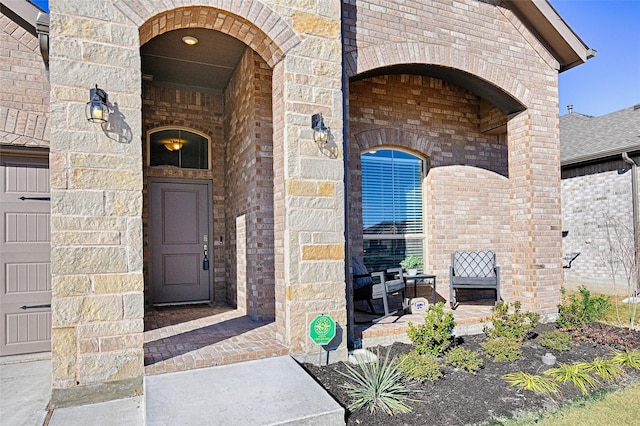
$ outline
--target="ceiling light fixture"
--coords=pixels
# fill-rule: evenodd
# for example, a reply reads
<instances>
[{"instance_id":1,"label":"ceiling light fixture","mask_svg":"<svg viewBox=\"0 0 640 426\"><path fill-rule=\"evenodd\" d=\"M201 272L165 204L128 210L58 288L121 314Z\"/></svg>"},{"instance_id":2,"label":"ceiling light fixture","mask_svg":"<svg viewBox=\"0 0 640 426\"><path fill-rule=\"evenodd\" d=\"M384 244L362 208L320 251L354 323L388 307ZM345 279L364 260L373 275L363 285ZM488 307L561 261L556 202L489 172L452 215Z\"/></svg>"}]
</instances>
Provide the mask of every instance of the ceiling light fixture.
<instances>
[{"instance_id":1,"label":"ceiling light fixture","mask_svg":"<svg viewBox=\"0 0 640 426\"><path fill-rule=\"evenodd\" d=\"M184 36L183 38L182 36L182 41L186 44L191 46L196 45L199 41L196 37L190 36Z\"/></svg>"},{"instance_id":2,"label":"ceiling light fixture","mask_svg":"<svg viewBox=\"0 0 640 426\"><path fill-rule=\"evenodd\" d=\"M167 150L172 151L177 151L181 149L186 141L187 140L178 138L176 139L169 139L162 141L163 144Z\"/></svg>"}]
</instances>

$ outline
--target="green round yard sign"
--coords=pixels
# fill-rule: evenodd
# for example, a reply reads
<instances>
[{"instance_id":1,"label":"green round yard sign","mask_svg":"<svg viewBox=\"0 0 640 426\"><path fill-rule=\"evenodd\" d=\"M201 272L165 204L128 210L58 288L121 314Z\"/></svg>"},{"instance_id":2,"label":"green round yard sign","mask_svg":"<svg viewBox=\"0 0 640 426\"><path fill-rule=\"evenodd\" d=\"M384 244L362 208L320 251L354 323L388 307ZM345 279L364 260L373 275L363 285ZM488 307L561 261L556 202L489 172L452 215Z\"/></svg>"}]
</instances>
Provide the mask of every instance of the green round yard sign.
<instances>
[{"instance_id":1,"label":"green round yard sign","mask_svg":"<svg viewBox=\"0 0 640 426\"><path fill-rule=\"evenodd\" d=\"M331 317L327 315L318 315L310 324L310 330L309 334L311 338L316 344L321 345L326 345L335 337L336 331L335 321Z\"/></svg>"}]
</instances>

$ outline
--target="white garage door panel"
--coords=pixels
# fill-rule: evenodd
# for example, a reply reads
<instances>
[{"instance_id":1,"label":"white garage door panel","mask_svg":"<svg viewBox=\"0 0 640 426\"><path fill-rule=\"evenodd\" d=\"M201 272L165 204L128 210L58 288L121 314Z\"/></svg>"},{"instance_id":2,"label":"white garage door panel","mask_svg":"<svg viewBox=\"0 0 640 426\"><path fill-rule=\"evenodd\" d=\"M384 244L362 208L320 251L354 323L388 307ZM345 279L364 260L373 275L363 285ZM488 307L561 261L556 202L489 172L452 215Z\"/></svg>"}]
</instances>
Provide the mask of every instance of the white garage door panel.
<instances>
[{"instance_id":1,"label":"white garage door panel","mask_svg":"<svg viewBox=\"0 0 640 426\"><path fill-rule=\"evenodd\" d=\"M50 350L51 318L50 225L49 176L48 163L46 159L11 157L3 156L0 166L0 256L0 355L7 355Z\"/></svg>"},{"instance_id":2,"label":"white garage door panel","mask_svg":"<svg viewBox=\"0 0 640 426\"><path fill-rule=\"evenodd\" d=\"M19 344L28 344L35 345L50 340L51 336L51 315L50 311L47 312L44 311L40 312L26 312L10 313L6 315L7 341L8 346Z\"/></svg>"}]
</instances>

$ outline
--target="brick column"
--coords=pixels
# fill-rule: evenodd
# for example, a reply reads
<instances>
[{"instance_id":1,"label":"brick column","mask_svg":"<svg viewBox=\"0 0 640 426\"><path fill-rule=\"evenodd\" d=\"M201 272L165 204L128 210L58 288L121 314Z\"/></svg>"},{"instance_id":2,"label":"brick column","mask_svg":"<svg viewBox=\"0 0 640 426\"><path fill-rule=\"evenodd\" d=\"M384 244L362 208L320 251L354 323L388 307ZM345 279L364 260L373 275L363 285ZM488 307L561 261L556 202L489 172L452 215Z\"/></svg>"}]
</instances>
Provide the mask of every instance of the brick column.
<instances>
[{"instance_id":1,"label":"brick column","mask_svg":"<svg viewBox=\"0 0 640 426\"><path fill-rule=\"evenodd\" d=\"M93 4L84 2L52 2L50 71L51 79L51 253L52 291L52 406L81 404L143 394L143 320L142 199L140 63L137 26L129 25L109 2L103 3L98 18ZM84 116L90 90L96 83L108 93L110 102L117 105L118 114L112 114L109 123L102 125L88 122Z\"/></svg>"},{"instance_id":2,"label":"brick column","mask_svg":"<svg viewBox=\"0 0 640 426\"><path fill-rule=\"evenodd\" d=\"M511 190L510 210L512 243L512 293L514 298L522 302L523 310L531 310L543 314L555 314L560 298L560 287L562 283L561 245L562 241L561 233L562 229L560 195L560 150L557 105L543 106L537 105L508 120L509 175Z\"/></svg>"}]
</instances>

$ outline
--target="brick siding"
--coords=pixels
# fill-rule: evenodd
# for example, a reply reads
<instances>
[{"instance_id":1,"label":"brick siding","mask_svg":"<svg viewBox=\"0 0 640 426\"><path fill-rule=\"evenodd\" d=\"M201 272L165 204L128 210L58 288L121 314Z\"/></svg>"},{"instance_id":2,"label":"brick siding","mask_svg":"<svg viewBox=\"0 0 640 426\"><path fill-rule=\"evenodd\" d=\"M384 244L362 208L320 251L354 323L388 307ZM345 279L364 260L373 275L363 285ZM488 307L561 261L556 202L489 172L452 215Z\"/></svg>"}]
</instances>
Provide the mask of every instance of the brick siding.
<instances>
[{"instance_id":1,"label":"brick siding","mask_svg":"<svg viewBox=\"0 0 640 426\"><path fill-rule=\"evenodd\" d=\"M13 21L10 17L0 13L0 88L0 144L5 145L36 147L49 147L49 92L50 88L46 69L40 52L38 38Z\"/></svg>"},{"instance_id":2,"label":"brick siding","mask_svg":"<svg viewBox=\"0 0 640 426\"><path fill-rule=\"evenodd\" d=\"M632 183L630 166L620 159L597 164L570 168L563 170L562 188L562 206L563 230L569 232L563 239L563 253L580 252L580 256L572 263L571 269L565 270L565 281L572 286L584 285L593 290L611 293L627 293L627 279L621 264L610 259L610 251L612 247L617 250L621 242L629 247L633 247ZM612 265L616 272L615 289L612 277ZM607 223L613 225L608 228Z\"/></svg>"},{"instance_id":3,"label":"brick siding","mask_svg":"<svg viewBox=\"0 0 640 426\"><path fill-rule=\"evenodd\" d=\"M273 191L271 80L271 70L258 54L247 48L225 91L225 137L226 145L225 154L227 170L225 196L226 215L229 219L226 229L226 239L228 247L234 247L238 244L236 240L235 217L245 216L246 260L246 300L247 314L255 320L273 320L275 316L274 272ZM226 267L230 302L236 303L236 252L229 249Z\"/></svg>"}]
</instances>

